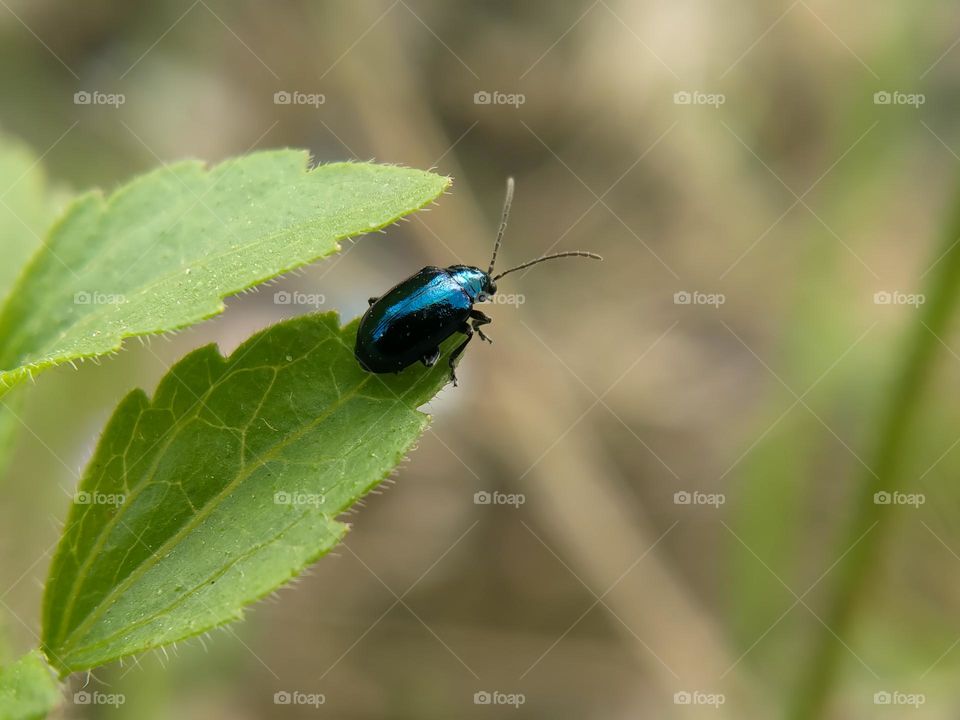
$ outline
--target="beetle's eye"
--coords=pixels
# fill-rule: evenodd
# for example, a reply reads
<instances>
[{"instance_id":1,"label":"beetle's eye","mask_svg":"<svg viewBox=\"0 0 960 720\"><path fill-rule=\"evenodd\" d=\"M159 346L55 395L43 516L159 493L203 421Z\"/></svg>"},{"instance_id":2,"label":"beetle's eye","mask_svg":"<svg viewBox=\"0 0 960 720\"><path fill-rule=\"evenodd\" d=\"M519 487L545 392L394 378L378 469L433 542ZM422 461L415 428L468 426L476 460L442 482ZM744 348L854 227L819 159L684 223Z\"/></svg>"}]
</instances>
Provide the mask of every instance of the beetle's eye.
<instances>
[{"instance_id":1,"label":"beetle's eye","mask_svg":"<svg viewBox=\"0 0 960 720\"><path fill-rule=\"evenodd\" d=\"M488 294L485 292L481 292L478 296L478 301L481 302L486 302L489 298Z\"/></svg>"}]
</instances>

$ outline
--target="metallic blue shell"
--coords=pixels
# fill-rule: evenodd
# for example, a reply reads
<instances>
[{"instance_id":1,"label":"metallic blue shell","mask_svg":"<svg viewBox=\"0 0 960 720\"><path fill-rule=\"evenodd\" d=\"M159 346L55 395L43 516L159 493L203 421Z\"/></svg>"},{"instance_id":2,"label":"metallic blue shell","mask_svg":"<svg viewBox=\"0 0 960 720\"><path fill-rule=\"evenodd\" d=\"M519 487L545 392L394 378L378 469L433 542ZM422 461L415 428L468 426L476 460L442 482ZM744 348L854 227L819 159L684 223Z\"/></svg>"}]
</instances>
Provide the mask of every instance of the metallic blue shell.
<instances>
[{"instance_id":1,"label":"metallic blue shell","mask_svg":"<svg viewBox=\"0 0 960 720\"><path fill-rule=\"evenodd\" d=\"M490 278L487 273L475 267L460 265L455 265L446 269L452 279L458 283L470 297L473 302L476 302L479 297L490 284Z\"/></svg>"},{"instance_id":2,"label":"metallic blue shell","mask_svg":"<svg viewBox=\"0 0 960 720\"><path fill-rule=\"evenodd\" d=\"M361 319L358 329L355 350L356 358L366 370L377 373L399 371L431 354L442 342L463 327L476 300L489 284L489 276L479 269L466 266L454 266L445 269L431 266L424 268L391 289L370 306Z\"/></svg>"}]
</instances>

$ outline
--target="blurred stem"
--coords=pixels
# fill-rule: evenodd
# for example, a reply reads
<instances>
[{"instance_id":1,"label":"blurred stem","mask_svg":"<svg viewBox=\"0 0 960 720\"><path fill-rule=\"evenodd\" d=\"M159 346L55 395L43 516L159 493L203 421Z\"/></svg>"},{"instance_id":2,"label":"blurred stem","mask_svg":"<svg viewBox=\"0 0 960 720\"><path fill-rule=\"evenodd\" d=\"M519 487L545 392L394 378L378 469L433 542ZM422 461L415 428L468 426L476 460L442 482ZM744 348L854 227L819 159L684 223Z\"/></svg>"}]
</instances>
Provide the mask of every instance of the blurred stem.
<instances>
[{"instance_id":1,"label":"blurred stem","mask_svg":"<svg viewBox=\"0 0 960 720\"><path fill-rule=\"evenodd\" d=\"M844 649L839 639L849 634L854 613L878 567L881 547L890 524L890 506L874 504L874 494L881 491L903 490L907 480L900 478L911 435L917 421L927 383L933 373L933 366L941 346L941 341L960 296L960 247L956 247L960 236L960 199L951 209L943 240L934 259L937 266L926 292L926 303L921 306L920 317L907 339L903 362L880 420L871 468L865 472L855 496L855 513L838 553L845 553L833 571L837 578L824 620L827 626L817 639L815 648L801 674L799 687L789 714L791 720L813 720L823 717Z\"/></svg>"}]
</instances>

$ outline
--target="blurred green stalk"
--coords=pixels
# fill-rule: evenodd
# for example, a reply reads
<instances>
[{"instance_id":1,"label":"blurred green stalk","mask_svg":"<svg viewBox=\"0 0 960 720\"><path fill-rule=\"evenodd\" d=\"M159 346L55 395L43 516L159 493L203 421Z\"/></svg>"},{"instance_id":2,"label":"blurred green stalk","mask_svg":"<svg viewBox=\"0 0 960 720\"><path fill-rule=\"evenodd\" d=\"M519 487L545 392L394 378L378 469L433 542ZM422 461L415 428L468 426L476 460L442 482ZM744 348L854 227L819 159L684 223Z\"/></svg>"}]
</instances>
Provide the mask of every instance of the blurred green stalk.
<instances>
[{"instance_id":1,"label":"blurred green stalk","mask_svg":"<svg viewBox=\"0 0 960 720\"><path fill-rule=\"evenodd\" d=\"M849 634L854 614L878 567L881 547L890 524L890 506L875 504L874 494L881 491L905 490L906 479L900 477L912 433L920 412L925 389L933 373L933 366L960 292L960 199L952 209L943 240L935 258L936 267L926 293L926 303L921 306L920 317L907 339L903 363L881 418L871 464L872 472L866 470L855 496L855 514L838 552L845 554L834 570L837 578L824 620L827 626L818 636L814 650L801 672L799 687L788 716L793 720L814 720L824 717L830 692L837 679L843 646L839 639Z\"/></svg>"}]
</instances>

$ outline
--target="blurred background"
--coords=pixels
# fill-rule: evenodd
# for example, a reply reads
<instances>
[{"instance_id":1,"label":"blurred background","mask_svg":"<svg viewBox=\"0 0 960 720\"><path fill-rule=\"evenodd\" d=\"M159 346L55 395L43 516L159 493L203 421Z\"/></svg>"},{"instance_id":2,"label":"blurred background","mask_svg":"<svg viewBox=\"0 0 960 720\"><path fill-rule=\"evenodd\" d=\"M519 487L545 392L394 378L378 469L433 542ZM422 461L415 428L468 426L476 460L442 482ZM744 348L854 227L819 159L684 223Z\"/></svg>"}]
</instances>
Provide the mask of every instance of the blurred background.
<instances>
[{"instance_id":1,"label":"blurred background","mask_svg":"<svg viewBox=\"0 0 960 720\"><path fill-rule=\"evenodd\" d=\"M345 544L238 624L169 650L72 679L63 718L599 718L776 717L793 705L816 643L834 643L830 718L957 718L960 659L960 495L957 491L960 345L957 333L940 334L935 375L903 468L902 494L850 624L838 633L824 618L864 474L870 473L878 425L941 254L946 216L957 201L960 10L955 3L783 1L442 2L434 0L300 2L0 0L0 128L31 146L61 190L112 189L136 174L185 156L214 161L260 148L307 147L318 162L357 158L432 169L454 176L453 191L428 211L257 293L231 299L224 315L170 338L131 344L116 358L48 372L30 391L0 503L0 646L8 659L35 646L41 585L75 485L106 418L130 388L152 389L171 363L208 341L228 352L260 327L315 309L274 303L278 289L324 296L321 308L359 316L367 300L426 264L487 263L508 174L517 177L517 195L501 258L504 268L551 250L588 249L604 254L606 263L559 262L503 280L499 290L514 301L491 307L493 347L473 343L460 366L461 385L431 402L432 427L383 493L367 499ZM125 696L121 707L76 705L72 694L84 686ZM323 694L321 707L276 704L283 691ZM123 104L84 104L78 93L122 94Z\"/></svg>"}]
</instances>

